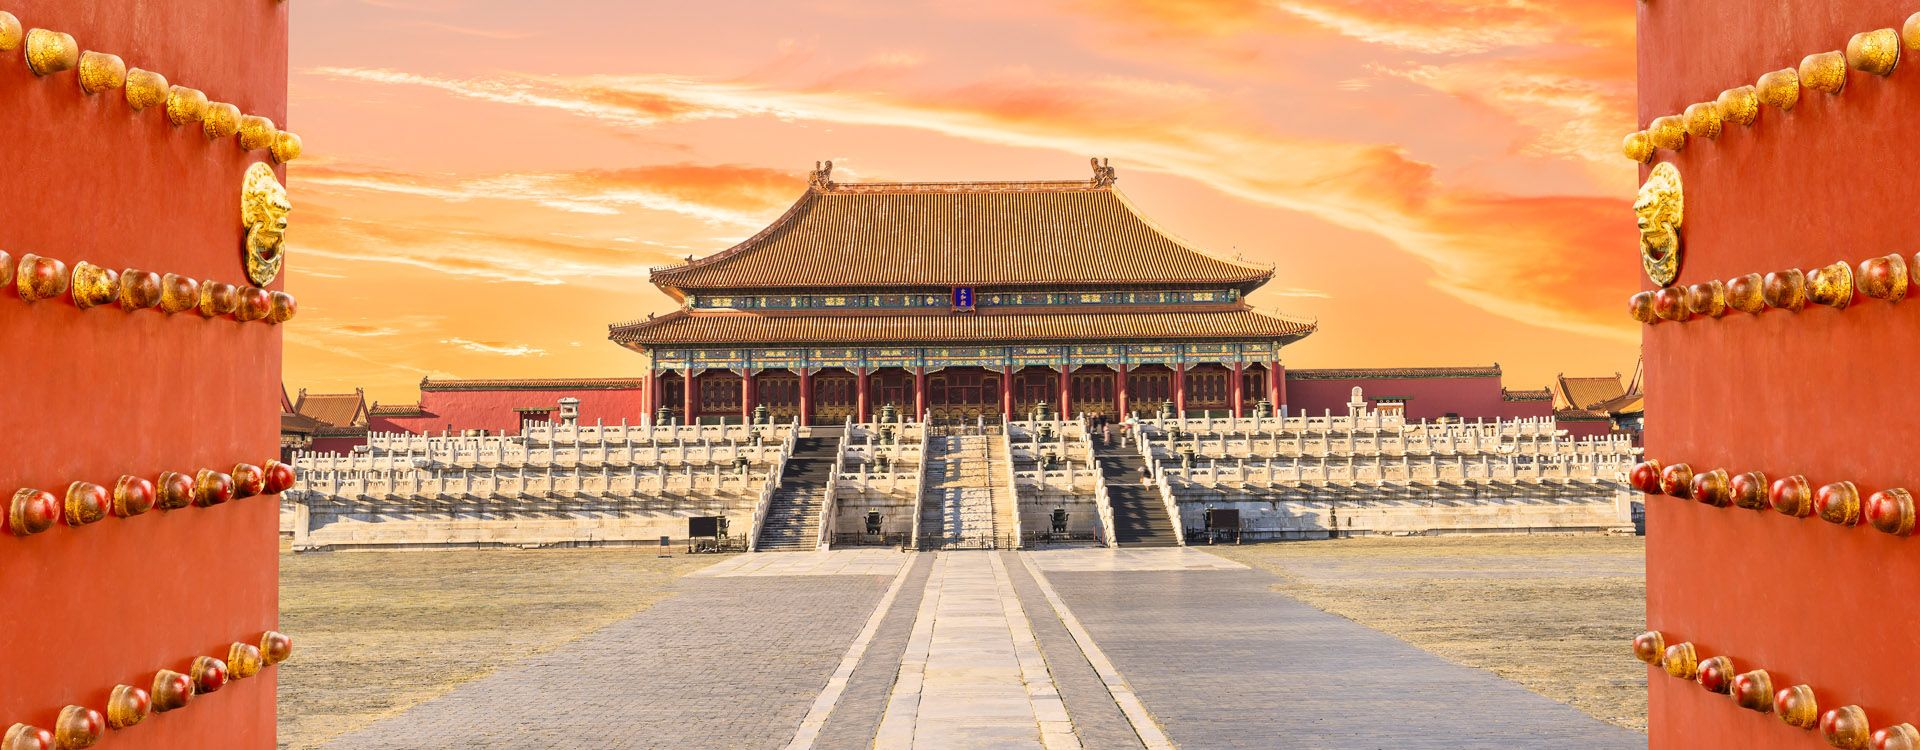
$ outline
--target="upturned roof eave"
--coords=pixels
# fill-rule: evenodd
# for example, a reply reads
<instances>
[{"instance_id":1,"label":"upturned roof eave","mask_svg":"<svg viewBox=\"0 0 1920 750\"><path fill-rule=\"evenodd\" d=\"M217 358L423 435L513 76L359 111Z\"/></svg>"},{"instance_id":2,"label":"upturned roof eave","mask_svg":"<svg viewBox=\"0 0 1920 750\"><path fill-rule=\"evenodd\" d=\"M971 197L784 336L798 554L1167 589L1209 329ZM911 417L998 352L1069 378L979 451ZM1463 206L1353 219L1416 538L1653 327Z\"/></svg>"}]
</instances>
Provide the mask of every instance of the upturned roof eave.
<instances>
[{"instance_id":1,"label":"upturned roof eave","mask_svg":"<svg viewBox=\"0 0 1920 750\"><path fill-rule=\"evenodd\" d=\"M782 215L751 236L719 252L671 266L651 269L648 281L677 301L684 301L688 293L709 290L851 288L851 284L832 285L768 282L708 282L691 277L701 271L726 264L750 254L775 234L795 224L805 208L822 195L884 194L891 191L912 192L932 187L949 192L985 191L1018 192L1042 185L1051 190L1069 188L1076 191L1108 193L1146 229L1178 247L1226 267L1245 270L1245 274L1222 274L1207 278L1150 279L1028 279L975 282L940 281L925 285L933 289L964 282L983 287L1024 287L1054 285L1198 284L1228 286L1250 292L1271 281L1275 270L1208 252L1176 235L1150 218L1110 183L1096 181L943 183L811 183Z\"/></svg>"},{"instance_id":2,"label":"upturned roof eave","mask_svg":"<svg viewBox=\"0 0 1920 750\"><path fill-rule=\"evenodd\" d=\"M878 347L927 346L929 342L919 341L877 339L855 345L842 341L772 341L749 344L734 342L715 342L688 340L620 340L609 337L612 342L631 351L643 353L652 348L702 346L733 349L766 347L771 348L832 347ZM1253 334L1182 338L1168 337L1120 336L1105 340L1100 343L1141 341L1185 343L1230 340L1270 340L1283 345L1291 345L1317 332L1317 328L1288 334ZM1084 344L1089 340L1077 338L984 339L963 339L937 342L943 346L957 345L1004 346Z\"/></svg>"}]
</instances>

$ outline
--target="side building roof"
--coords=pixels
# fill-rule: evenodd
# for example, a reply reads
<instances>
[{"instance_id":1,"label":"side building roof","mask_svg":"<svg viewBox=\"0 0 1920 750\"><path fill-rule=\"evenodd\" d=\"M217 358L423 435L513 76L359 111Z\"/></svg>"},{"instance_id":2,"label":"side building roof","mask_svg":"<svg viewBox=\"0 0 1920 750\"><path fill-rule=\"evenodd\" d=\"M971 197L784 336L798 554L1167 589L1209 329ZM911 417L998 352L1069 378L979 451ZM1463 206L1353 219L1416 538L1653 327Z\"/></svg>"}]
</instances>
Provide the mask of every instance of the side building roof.
<instances>
[{"instance_id":1,"label":"side building roof","mask_svg":"<svg viewBox=\"0 0 1920 750\"><path fill-rule=\"evenodd\" d=\"M677 266L653 270L650 281L679 298L688 290L725 289L914 286L1009 286L1083 284L1201 284L1257 287L1272 277L1271 269L1215 257L1169 235L1139 213L1113 186L1113 169L1096 164L1094 179L1086 181L926 183L838 183L830 180L831 162L814 172L807 190L786 213L765 229L730 249Z\"/></svg>"},{"instance_id":2,"label":"side building roof","mask_svg":"<svg viewBox=\"0 0 1920 750\"><path fill-rule=\"evenodd\" d=\"M1569 377L1561 373L1553 384L1558 408L1587 410L1594 409L1597 405L1620 398L1628 392L1618 373L1612 376L1590 377Z\"/></svg>"},{"instance_id":3,"label":"side building roof","mask_svg":"<svg viewBox=\"0 0 1920 750\"><path fill-rule=\"evenodd\" d=\"M368 410L363 390L357 389L352 393L330 394L311 394L302 388L294 404L293 413L313 419L325 425L338 428L361 427L366 426Z\"/></svg>"}]
</instances>

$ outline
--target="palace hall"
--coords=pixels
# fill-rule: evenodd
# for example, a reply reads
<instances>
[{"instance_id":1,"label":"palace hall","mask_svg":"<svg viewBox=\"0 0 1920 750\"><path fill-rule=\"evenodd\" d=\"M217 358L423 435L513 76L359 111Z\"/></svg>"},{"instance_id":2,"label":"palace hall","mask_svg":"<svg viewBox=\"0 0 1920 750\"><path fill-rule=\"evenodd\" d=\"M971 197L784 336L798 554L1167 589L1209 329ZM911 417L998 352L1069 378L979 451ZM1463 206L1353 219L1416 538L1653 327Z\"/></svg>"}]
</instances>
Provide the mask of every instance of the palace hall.
<instances>
[{"instance_id":1,"label":"palace hall","mask_svg":"<svg viewBox=\"0 0 1920 750\"><path fill-rule=\"evenodd\" d=\"M774 223L726 251L651 272L651 282L683 305L673 313L610 326L610 339L644 356L646 412L684 421L738 421L759 416L814 424L869 420L883 411L938 421L1025 416L1040 408L1061 415L1241 415L1286 402L1282 347L1314 333L1316 323L1255 311L1246 297L1272 278L1273 270L1209 254L1158 228L1115 188L1115 170L1098 159L1088 180L930 183L836 182L829 161L812 171L806 192Z\"/></svg>"}]
</instances>

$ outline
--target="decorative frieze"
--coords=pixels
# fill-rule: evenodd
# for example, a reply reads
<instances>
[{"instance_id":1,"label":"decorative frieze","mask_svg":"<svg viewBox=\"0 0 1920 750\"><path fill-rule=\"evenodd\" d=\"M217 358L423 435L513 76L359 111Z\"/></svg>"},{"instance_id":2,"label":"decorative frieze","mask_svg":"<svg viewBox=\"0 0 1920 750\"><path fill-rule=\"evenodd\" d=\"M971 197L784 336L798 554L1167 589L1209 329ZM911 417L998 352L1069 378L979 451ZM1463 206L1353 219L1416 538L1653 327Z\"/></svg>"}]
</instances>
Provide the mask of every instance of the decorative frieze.
<instances>
[{"instance_id":1,"label":"decorative frieze","mask_svg":"<svg viewBox=\"0 0 1920 750\"><path fill-rule=\"evenodd\" d=\"M946 294L910 293L710 294L688 295L688 307L696 309L782 310L864 310L951 309L954 301ZM981 294L977 297L976 308L1012 307L1165 306L1232 303L1242 299L1239 289L1177 290L1067 291L1003 292Z\"/></svg>"},{"instance_id":2,"label":"decorative frieze","mask_svg":"<svg viewBox=\"0 0 1920 750\"><path fill-rule=\"evenodd\" d=\"M861 369L928 367L929 371L952 367L1020 368L1029 366L1062 367L1162 364L1166 365L1214 363L1269 364L1279 348L1270 341L1167 344L979 347L782 348L774 349L683 349L662 347L653 349L654 367L662 371L700 373L708 370L761 371L770 369L813 370L832 368Z\"/></svg>"}]
</instances>

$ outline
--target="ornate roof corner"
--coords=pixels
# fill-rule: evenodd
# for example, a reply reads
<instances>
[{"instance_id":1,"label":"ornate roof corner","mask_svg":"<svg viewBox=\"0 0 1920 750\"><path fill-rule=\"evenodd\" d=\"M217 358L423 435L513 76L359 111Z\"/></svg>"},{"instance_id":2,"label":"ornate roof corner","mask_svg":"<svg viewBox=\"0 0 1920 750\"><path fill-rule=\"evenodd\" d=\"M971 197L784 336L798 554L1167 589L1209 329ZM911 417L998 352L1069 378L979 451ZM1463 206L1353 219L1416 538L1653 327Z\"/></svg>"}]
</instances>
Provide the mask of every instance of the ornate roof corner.
<instances>
[{"instance_id":1,"label":"ornate roof corner","mask_svg":"<svg viewBox=\"0 0 1920 750\"><path fill-rule=\"evenodd\" d=\"M830 160L817 161L814 169L809 173L808 182L810 187L823 190L832 188L831 173L834 163Z\"/></svg>"},{"instance_id":2,"label":"ornate roof corner","mask_svg":"<svg viewBox=\"0 0 1920 750\"><path fill-rule=\"evenodd\" d=\"M1110 166L1110 159L1103 159L1096 156L1090 159L1094 174L1093 183L1096 187L1110 187L1117 181L1116 170Z\"/></svg>"}]
</instances>

